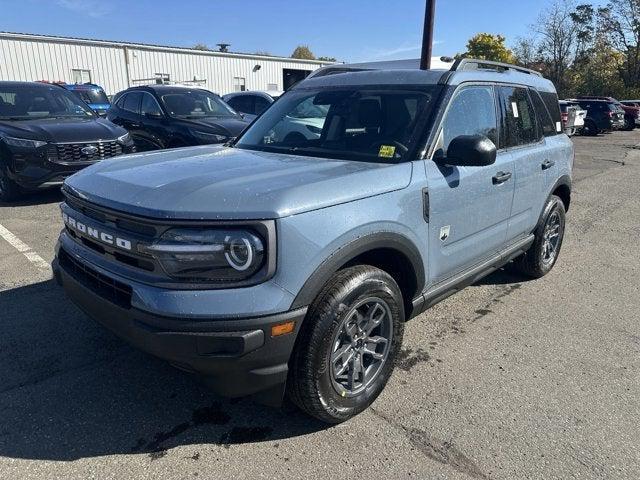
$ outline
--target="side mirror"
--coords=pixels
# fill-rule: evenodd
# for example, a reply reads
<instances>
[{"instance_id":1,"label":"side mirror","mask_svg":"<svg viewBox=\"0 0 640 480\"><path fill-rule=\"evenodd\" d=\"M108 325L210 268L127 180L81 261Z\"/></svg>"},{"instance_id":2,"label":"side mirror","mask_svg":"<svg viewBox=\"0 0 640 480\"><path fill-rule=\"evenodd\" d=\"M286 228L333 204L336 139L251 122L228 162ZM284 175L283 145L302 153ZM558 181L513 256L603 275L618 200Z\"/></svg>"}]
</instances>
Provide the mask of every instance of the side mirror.
<instances>
[{"instance_id":1,"label":"side mirror","mask_svg":"<svg viewBox=\"0 0 640 480\"><path fill-rule=\"evenodd\" d=\"M444 163L454 166L487 166L495 163L497 155L497 149L495 144L487 137L483 135L462 135L453 139L449 145Z\"/></svg>"}]
</instances>

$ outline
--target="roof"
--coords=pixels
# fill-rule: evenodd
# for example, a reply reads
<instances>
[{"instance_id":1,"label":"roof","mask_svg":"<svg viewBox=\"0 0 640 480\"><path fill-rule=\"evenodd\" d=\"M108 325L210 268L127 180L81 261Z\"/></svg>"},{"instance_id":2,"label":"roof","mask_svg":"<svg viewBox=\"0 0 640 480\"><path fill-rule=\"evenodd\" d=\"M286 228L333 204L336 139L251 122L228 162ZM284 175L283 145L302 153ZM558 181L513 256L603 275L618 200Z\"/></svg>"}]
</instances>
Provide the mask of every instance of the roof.
<instances>
[{"instance_id":1,"label":"roof","mask_svg":"<svg viewBox=\"0 0 640 480\"><path fill-rule=\"evenodd\" d=\"M417 85L444 84L456 86L466 82L477 81L500 83L508 83L532 87L542 91L555 92L555 88L552 82L546 79L538 72L517 66L489 61L469 59L461 59L452 64L441 61L450 68L434 68L427 70L420 70L420 59L352 64L332 65L321 68L311 73L308 78L299 84L297 88L305 88L327 86L368 85Z\"/></svg>"},{"instance_id":2,"label":"roof","mask_svg":"<svg viewBox=\"0 0 640 480\"><path fill-rule=\"evenodd\" d=\"M101 46L108 47L131 48L149 50L160 50L170 52L176 52L199 55L206 55L222 57L241 58L251 58L256 59L285 61L289 62L322 65L329 65L335 62L330 62L318 60L310 60L270 55L235 52L222 52L214 50L203 50L186 47L163 45L138 43L122 41L103 40L77 37L65 37L61 36L10 32L0 32L0 38L19 40L51 42L57 43L80 44Z\"/></svg>"},{"instance_id":3,"label":"roof","mask_svg":"<svg viewBox=\"0 0 640 480\"><path fill-rule=\"evenodd\" d=\"M41 87L45 88L46 87L57 87L64 88L64 85L56 83L45 82L39 81L0 81L0 86L22 86Z\"/></svg>"}]
</instances>

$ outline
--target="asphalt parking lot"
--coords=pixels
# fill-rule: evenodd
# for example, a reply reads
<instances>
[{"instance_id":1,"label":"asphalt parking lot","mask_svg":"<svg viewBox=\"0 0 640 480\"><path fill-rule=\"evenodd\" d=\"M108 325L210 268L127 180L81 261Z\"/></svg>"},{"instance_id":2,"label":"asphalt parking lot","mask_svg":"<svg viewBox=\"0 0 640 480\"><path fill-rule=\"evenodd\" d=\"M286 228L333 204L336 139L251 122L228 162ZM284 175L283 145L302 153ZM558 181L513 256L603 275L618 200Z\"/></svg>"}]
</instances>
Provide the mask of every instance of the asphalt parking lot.
<instances>
[{"instance_id":1,"label":"asphalt parking lot","mask_svg":"<svg viewBox=\"0 0 640 480\"><path fill-rule=\"evenodd\" d=\"M275 410L245 401L229 401L212 396L196 379L131 348L83 315L53 282L44 262L50 262L60 225L58 204L62 197L56 191L34 195L15 205L0 205L0 277L0 479L53 478L310 478L330 476L336 478L523 479L527 478L640 479L640 207L640 132L622 132L595 138L574 138L577 150L573 198L563 250L556 268L546 278L532 282L501 271L443 302L408 324L402 355L389 385L371 409L349 422L329 428L291 409Z\"/></svg>"}]
</instances>

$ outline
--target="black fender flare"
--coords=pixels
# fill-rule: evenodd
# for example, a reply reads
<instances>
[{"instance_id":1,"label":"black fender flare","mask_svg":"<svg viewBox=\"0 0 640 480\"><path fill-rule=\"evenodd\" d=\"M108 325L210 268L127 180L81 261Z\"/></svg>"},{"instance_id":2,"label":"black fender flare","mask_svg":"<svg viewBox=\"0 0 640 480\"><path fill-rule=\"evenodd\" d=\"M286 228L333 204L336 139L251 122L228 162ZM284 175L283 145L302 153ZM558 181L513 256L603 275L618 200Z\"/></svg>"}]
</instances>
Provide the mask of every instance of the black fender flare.
<instances>
[{"instance_id":1,"label":"black fender flare","mask_svg":"<svg viewBox=\"0 0 640 480\"><path fill-rule=\"evenodd\" d=\"M411 264L415 275L416 287L416 295L422 294L425 283L425 271L422 256L414 243L404 235L395 232L381 231L363 236L341 247L326 258L307 280L294 299L291 309L294 309L310 305L333 275L345 265L360 255L376 249L387 249L394 250L405 256ZM414 299L404 299L410 302Z\"/></svg>"},{"instance_id":2,"label":"black fender flare","mask_svg":"<svg viewBox=\"0 0 640 480\"><path fill-rule=\"evenodd\" d=\"M547 200L551 197L556 190L561 186L566 186L571 193L571 177L568 175L563 175L557 180L551 189L547 198ZM549 206L546 200L543 208L533 232L537 231L543 223L550 208L550 204Z\"/></svg>"}]
</instances>

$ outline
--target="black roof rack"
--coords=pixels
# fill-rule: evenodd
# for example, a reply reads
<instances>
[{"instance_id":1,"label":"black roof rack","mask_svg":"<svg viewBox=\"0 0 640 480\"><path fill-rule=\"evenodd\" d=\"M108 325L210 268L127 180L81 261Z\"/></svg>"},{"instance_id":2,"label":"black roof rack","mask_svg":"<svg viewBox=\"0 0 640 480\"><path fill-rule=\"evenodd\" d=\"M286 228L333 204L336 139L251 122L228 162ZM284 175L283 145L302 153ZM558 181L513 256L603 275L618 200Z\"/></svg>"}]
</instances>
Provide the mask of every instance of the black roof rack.
<instances>
[{"instance_id":1,"label":"black roof rack","mask_svg":"<svg viewBox=\"0 0 640 480\"><path fill-rule=\"evenodd\" d=\"M543 76L541 73L531 69L510 64L499 62L466 58L457 59L451 68L451 71L456 71L475 70L484 69L500 71L512 70L522 73L534 75L541 77Z\"/></svg>"}]
</instances>

